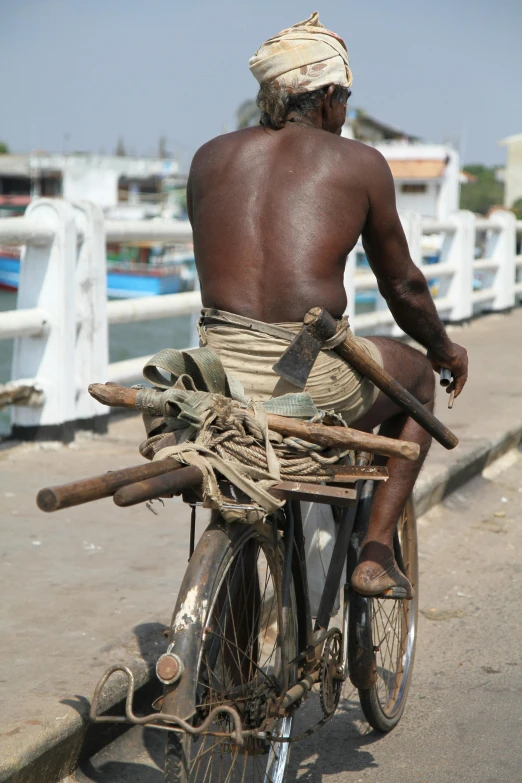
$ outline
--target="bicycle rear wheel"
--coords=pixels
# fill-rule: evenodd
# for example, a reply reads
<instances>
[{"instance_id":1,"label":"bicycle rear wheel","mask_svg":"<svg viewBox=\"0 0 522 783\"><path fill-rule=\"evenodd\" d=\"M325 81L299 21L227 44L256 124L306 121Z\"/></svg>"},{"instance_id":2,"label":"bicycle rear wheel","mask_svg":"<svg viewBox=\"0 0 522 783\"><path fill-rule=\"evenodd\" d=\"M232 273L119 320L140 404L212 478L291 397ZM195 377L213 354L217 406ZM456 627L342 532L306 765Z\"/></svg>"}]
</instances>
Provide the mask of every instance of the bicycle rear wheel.
<instances>
[{"instance_id":1,"label":"bicycle rear wheel","mask_svg":"<svg viewBox=\"0 0 522 783\"><path fill-rule=\"evenodd\" d=\"M211 525L208 531L219 538L218 546L213 547L213 557L222 559L209 593L210 598L197 660L197 685L193 726L201 724L215 706L225 705L235 708L240 715L243 728L266 732L269 736L290 738L293 717L273 717L273 707L283 688L282 658L292 662L297 656L297 611L293 581L290 585L287 630L286 636L280 627L282 615L281 581L283 549L280 543L275 544L272 527L268 525L227 525ZM240 781L274 783L282 783L289 755L289 744L272 742L268 739L246 738L242 747L233 743L229 736L201 735L194 738L169 732L165 766L165 783L236 783ZM218 714L208 730L228 735L234 729L230 715ZM289 668L290 685L294 683L295 667L293 662ZM206 570L194 578L205 579Z\"/></svg>"},{"instance_id":2,"label":"bicycle rear wheel","mask_svg":"<svg viewBox=\"0 0 522 783\"><path fill-rule=\"evenodd\" d=\"M383 733L389 732L396 726L402 716L405 706L412 674L415 648L419 598L417 529L413 502L409 500L399 522L394 543L396 561L415 588L415 596L411 601L375 598L366 598L372 645L375 653L377 672L377 680L370 689L359 690L361 706L367 720L374 729Z\"/></svg>"}]
</instances>

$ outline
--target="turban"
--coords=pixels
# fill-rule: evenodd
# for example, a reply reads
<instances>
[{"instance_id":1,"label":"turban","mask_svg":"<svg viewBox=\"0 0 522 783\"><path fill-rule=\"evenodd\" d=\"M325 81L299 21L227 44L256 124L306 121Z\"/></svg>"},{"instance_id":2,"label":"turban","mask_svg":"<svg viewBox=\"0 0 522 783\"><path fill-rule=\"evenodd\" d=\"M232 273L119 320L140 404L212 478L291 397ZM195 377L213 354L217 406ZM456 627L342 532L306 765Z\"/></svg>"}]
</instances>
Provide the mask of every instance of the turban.
<instances>
[{"instance_id":1,"label":"turban","mask_svg":"<svg viewBox=\"0 0 522 783\"><path fill-rule=\"evenodd\" d=\"M346 45L340 37L326 29L319 21L319 14L315 11L308 19L282 31L277 35L265 42L249 61L250 69L259 83L270 82L291 92L309 92L330 84L336 84L346 87L351 86L352 78Z\"/></svg>"}]
</instances>

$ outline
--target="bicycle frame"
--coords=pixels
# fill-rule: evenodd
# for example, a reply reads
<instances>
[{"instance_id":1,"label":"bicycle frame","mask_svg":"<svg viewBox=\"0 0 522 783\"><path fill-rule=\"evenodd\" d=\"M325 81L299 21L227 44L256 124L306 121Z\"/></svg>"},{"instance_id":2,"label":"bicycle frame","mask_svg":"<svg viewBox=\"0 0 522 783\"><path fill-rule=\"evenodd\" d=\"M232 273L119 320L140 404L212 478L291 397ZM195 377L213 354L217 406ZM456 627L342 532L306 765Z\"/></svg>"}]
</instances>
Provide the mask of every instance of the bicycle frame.
<instances>
[{"instance_id":1,"label":"bicycle frame","mask_svg":"<svg viewBox=\"0 0 522 783\"><path fill-rule=\"evenodd\" d=\"M271 525L274 538L278 537L278 527L283 529L283 567L280 580L281 612L279 620L283 635L288 632L290 583L292 577L296 600L297 611L298 657L292 661L282 660L283 683L275 710L285 711L302 698L318 679L324 641L336 630L328 627L346 563L346 581L344 588L342 659L341 678L352 677L369 687L374 680L376 668L369 624L367 599L354 593L350 586L350 579L358 557L359 545L366 531L373 481L358 481L354 505L342 510L341 517L315 624L312 623L300 500L289 499L284 509L271 517L263 526ZM217 548L215 531L219 529L222 535L232 535L232 525L223 526L214 521L203 534L196 550L192 553L179 594L186 597L176 605L168 650L183 661L197 661L199 640L205 632L204 623L210 597L207 593L222 565L214 553ZM130 677L125 719L98 715L98 703L102 688L110 675L122 667L112 667L97 687L91 710L91 720L98 722L127 722L153 725L168 731L184 731L195 713L195 702L197 666L188 667L179 681L165 688L160 712L138 719L132 712L133 683ZM243 731L239 717L235 710L223 706L223 710L230 712L235 728L233 734L236 744L242 744L244 737L251 735L253 731ZM193 577L204 567L210 578L199 581ZM198 728L192 728L189 733L195 735L205 732L209 721ZM289 682L289 672L292 665L298 673L295 682ZM236 522L233 528L242 527L246 535L252 526Z\"/></svg>"},{"instance_id":2,"label":"bicycle frame","mask_svg":"<svg viewBox=\"0 0 522 783\"><path fill-rule=\"evenodd\" d=\"M282 579L283 593L292 574L299 612L298 623L298 639L301 658L306 655L305 670L313 669L317 664L321 654L321 645L324 641L346 563L346 578L343 593L343 673L357 671L359 683L364 680L367 688L375 679L375 657L373 651L370 630L367 622L368 612L367 599L352 592L350 585L350 580L358 558L360 548L359 544L366 532L368 521L367 502L371 503L374 482L358 482L356 502L352 507L343 510L321 598L317 617L313 626L311 614L301 510L299 501L289 501L285 510L291 521L285 531L285 551L291 548L293 552L291 575L286 556ZM352 604L351 625L349 621L349 604ZM287 630L283 624L283 634ZM284 614L283 623L287 622Z\"/></svg>"}]
</instances>

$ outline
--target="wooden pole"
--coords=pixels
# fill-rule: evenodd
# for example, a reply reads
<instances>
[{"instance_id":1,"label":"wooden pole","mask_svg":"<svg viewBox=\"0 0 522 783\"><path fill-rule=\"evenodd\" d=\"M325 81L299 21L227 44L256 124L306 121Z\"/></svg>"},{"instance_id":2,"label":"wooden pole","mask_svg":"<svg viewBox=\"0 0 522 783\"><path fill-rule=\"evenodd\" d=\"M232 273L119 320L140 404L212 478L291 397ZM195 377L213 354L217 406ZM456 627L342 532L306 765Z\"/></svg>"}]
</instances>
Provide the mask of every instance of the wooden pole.
<instances>
[{"instance_id":1,"label":"wooden pole","mask_svg":"<svg viewBox=\"0 0 522 783\"><path fill-rule=\"evenodd\" d=\"M190 487L201 484L203 477L202 472L196 466L189 466L177 471L136 483L124 486L115 493L113 499L115 504L121 507L128 507L166 495L177 494ZM282 499L292 498L340 506L353 505L356 497L356 491L351 487L336 487L293 481L280 481L268 490L274 497ZM362 476L356 480L361 480Z\"/></svg>"},{"instance_id":2,"label":"wooden pole","mask_svg":"<svg viewBox=\"0 0 522 783\"><path fill-rule=\"evenodd\" d=\"M346 427L308 423L298 419L294 419L273 414L267 414L269 429L289 437L295 437L328 448L347 448L355 450L362 450L390 457L396 457L414 461L419 457L420 447L416 443L381 436Z\"/></svg>"},{"instance_id":3,"label":"wooden pole","mask_svg":"<svg viewBox=\"0 0 522 783\"><path fill-rule=\"evenodd\" d=\"M268 425L271 430L286 436L296 437L327 448L347 448L355 450L363 450L389 457L396 457L414 461L418 458L420 451L418 444L377 435L346 427L311 424L298 419L280 416L275 414L267 414ZM115 407L134 408L139 390L119 386L115 384L92 384L89 388L90 394L101 403ZM162 392L158 390L158 414L161 414L161 398Z\"/></svg>"},{"instance_id":4,"label":"wooden pole","mask_svg":"<svg viewBox=\"0 0 522 783\"><path fill-rule=\"evenodd\" d=\"M166 459L133 467L130 467L70 483L42 489L37 496L37 505L42 511L51 512L110 496L121 487L179 469L181 465L173 459L167 458Z\"/></svg>"},{"instance_id":5,"label":"wooden pole","mask_svg":"<svg viewBox=\"0 0 522 783\"><path fill-rule=\"evenodd\" d=\"M116 491L113 498L115 504L121 507L128 507L164 495L178 493L192 486L201 484L203 477L201 470L194 466L187 466L175 471L124 486Z\"/></svg>"},{"instance_id":6,"label":"wooden pole","mask_svg":"<svg viewBox=\"0 0 522 783\"><path fill-rule=\"evenodd\" d=\"M183 466L173 459L168 457L159 461L131 467L70 483L43 489L38 493L37 504L42 511L51 512L104 498L115 494L121 489L130 485L141 485L154 479L168 477L169 486L163 484L155 486L156 493L152 497L173 491L169 487L173 471L182 471ZM324 481L335 484L348 484L362 479L387 481L388 477L388 470L382 466L371 466L365 467L335 464L323 467L326 474Z\"/></svg>"}]
</instances>

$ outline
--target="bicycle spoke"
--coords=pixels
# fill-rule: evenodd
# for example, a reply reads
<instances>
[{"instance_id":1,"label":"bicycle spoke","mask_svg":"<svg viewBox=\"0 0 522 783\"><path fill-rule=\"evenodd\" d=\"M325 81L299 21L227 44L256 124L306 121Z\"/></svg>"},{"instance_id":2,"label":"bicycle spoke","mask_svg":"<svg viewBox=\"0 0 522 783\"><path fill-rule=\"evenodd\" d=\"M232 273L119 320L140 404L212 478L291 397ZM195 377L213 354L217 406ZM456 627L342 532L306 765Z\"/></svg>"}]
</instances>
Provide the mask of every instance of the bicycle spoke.
<instances>
[{"instance_id":1,"label":"bicycle spoke","mask_svg":"<svg viewBox=\"0 0 522 783\"><path fill-rule=\"evenodd\" d=\"M377 670L377 680L372 690L376 701L371 702L366 697L360 700L370 723L381 731L389 731L399 719L404 705L405 689L410 675L414 642L415 622L415 605L413 601L372 598L369 603L369 617ZM412 512L410 505L402 515L397 528L398 540L402 557L401 565L412 583L416 588L417 574L415 518L407 515Z\"/></svg>"},{"instance_id":2,"label":"bicycle spoke","mask_svg":"<svg viewBox=\"0 0 522 783\"><path fill-rule=\"evenodd\" d=\"M223 703L229 703L238 710L245 728L249 728L248 720L259 714L248 705L257 692L266 700L266 694L274 693L274 673L280 665L280 635L278 625L278 597L273 576L274 556L269 544L267 552L253 537L228 565L209 611L203 651L197 676L198 720L202 720L208 712ZM192 783L235 783L239 781L271 783L280 762L280 745L270 745L264 750L260 740L246 738L244 747L240 749L229 739L209 734L190 744L190 771ZM291 721L286 720L279 731L280 720L263 716L263 700L259 719L278 735L287 737L291 727ZM218 714L208 730L230 735L234 727L230 717ZM295 632L291 637L289 652L292 659L296 654Z\"/></svg>"}]
</instances>

